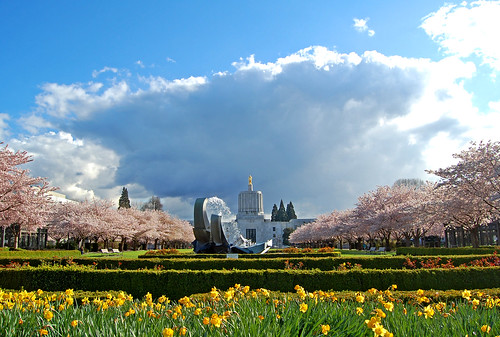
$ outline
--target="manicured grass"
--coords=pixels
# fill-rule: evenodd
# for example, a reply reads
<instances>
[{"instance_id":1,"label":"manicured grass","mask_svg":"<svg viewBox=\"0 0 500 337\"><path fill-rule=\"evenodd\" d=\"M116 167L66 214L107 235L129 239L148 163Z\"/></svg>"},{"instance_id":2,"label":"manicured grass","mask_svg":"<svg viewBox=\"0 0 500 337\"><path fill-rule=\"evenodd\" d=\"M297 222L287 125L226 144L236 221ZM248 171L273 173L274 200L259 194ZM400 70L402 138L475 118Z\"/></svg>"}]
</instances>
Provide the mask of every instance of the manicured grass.
<instances>
[{"instance_id":1,"label":"manicured grass","mask_svg":"<svg viewBox=\"0 0 500 337\"><path fill-rule=\"evenodd\" d=\"M371 253L367 251L362 250L358 250L352 249L353 250L347 249L343 249L341 250L337 250L341 252L342 256L350 255L365 256L371 256L369 257L378 256L393 256L396 254L395 250L389 252L379 253Z\"/></svg>"},{"instance_id":2,"label":"manicured grass","mask_svg":"<svg viewBox=\"0 0 500 337\"><path fill-rule=\"evenodd\" d=\"M138 258L138 256L143 254L147 251L145 250L139 250L135 251L126 251L118 253L109 253L91 252L83 254L82 257L95 258L105 257L106 258L127 259L133 259Z\"/></svg>"},{"instance_id":3,"label":"manicured grass","mask_svg":"<svg viewBox=\"0 0 500 337\"><path fill-rule=\"evenodd\" d=\"M120 259L118 258L130 259L134 259L138 258L139 255L143 255L148 251L146 250L138 250L136 251L126 251L118 253L108 253L92 252L86 253L82 255L83 257L96 258L103 257ZM195 253L192 249L178 249L179 253L179 254L183 254L190 255Z\"/></svg>"}]
</instances>

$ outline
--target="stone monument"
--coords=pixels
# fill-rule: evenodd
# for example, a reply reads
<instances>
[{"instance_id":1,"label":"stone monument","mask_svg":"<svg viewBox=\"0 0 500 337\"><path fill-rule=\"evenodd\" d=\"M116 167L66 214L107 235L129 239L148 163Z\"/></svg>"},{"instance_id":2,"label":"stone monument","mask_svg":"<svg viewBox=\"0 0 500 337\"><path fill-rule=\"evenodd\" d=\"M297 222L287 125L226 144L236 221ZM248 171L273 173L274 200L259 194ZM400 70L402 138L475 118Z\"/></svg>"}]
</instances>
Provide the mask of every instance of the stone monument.
<instances>
[{"instance_id":1,"label":"stone monument","mask_svg":"<svg viewBox=\"0 0 500 337\"><path fill-rule=\"evenodd\" d=\"M207 198L199 198L195 200L194 211L194 226L193 231L195 238L193 245L195 253L241 253L245 254L252 253L264 253L268 251L272 245L272 240L258 244L239 246L228 243L222 226L222 216L213 214L209 223L206 211L206 206ZM251 186L251 175L249 181L249 186ZM248 241L243 239L244 243Z\"/></svg>"}]
</instances>

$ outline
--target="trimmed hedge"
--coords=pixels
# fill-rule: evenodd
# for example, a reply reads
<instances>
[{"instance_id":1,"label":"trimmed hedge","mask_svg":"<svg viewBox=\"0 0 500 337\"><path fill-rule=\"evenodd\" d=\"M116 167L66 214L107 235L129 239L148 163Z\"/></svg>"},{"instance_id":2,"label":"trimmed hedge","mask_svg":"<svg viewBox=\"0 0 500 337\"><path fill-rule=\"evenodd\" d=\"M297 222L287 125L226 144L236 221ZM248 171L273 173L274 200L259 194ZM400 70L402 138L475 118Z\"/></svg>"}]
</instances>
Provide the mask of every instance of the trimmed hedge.
<instances>
[{"instance_id":1,"label":"trimmed hedge","mask_svg":"<svg viewBox=\"0 0 500 337\"><path fill-rule=\"evenodd\" d=\"M238 259L262 259L283 258L306 257L340 257L342 252L336 251L337 252L317 253L277 253L255 254L238 254ZM138 258L147 259L153 258L168 259L183 258L188 259L201 259L205 258L220 259L226 259L228 255L224 254L164 254L166 255L160 254L156 255L152 254L145 254L137 256Z\"/></svg>"},{"instance_id":2,"label":"trimmed hedge","mask_svg":"<svg viewBox=\"0 0 500 337\"><path fill-rule=\"evenodd\" d=\"M206 258L198 259L127 259L99 258L77 258L73 259L59 258L0 258L0 265L18 264L29 263L30 266L51 265L59 264L66 265L73 263L80 265L94 265L98 269L111 269L134 270L141 269L196 270L224 270L271 269L284 270L287 262L289 267L306 270L317 269L326 271L336 269L345 262L347 270L360 264L362 269L404 269L407 257L419 267L421 262L439 258L435 256L417 256L413 257L401 256L347 256L345 257L312 257L290 258L258 259L210 259ZM459 255L457 256L439 256L441 265L447 263L450 258L455 267L492 255Z\"/></svg>"},{"instance_id":3,"label":"trimmed hedge","mask_svg":"<svg viewBox=\"0 0 500 337\"><path fill-rule=\"evenodd\" d=\"M500 246L491 246L487 247L482 247L478 248L466 247L449 248L433 247L396 247L396 255L428 256L445 255L471 255L492 254L496 251L500 253Z\"/></svg>"},{"instance_id":4,"label":"trimmed hedge","mask_svg":"<svg viewBox=\"0 0 500 337\"><path fill-rule=\"evenodd\" d=\"M300 270L235 270L231 271L217 270L200 271L186 270L170 270L164 271L142 270L135 271L125 270L98 270L44 266L36 268L0 269L0 288L33 290L42 289L49 291L72 289L91 291L122 290L136 297L144 296L148 291L155 296L166 295L174 300L191 294L208 292L214 286L221 289L227 289L237 283L248 285L252 288L265 288L271 290L288 292L298 283L308 291L321 290L330 290L339 291L344 290L365 291L371 288L386 289L396 283L399 290L434 289L438 290L457 289L476 289L500 287L500 267L478 267L447 269L391 270L360 270L338 271Z\"/></svg>"},{"instance_id":5,"label":"trimmed hedge","mask_svg":"<svg viewBox=\"0 0 500 337\"><path fill-rule=\"evenodd\" d=\"M0 250L0 258L7 257L29 257L38 258L45 257L49 258L56 257L81 257L81 252L78 250L26 250L22 249L14 250L10 250L4 249L6 250Z\"/></svg>"}]
</instances>

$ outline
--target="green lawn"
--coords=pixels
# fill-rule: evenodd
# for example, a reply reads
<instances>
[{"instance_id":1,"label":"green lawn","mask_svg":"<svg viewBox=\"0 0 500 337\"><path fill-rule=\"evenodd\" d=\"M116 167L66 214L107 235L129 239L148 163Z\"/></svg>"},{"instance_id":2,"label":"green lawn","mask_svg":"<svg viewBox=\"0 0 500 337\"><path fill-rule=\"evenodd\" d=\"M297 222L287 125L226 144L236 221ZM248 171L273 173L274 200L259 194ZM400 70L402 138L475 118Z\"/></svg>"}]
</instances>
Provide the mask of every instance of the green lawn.
<instances>
[{"instance_id":1,"label":"green lawn","mask_svg":"<svg viewBox=\"0 0 500 337\"><path fill-rule=\"evenodd\" d=\"M121 253L117 253L105 254L97 252L92 252L86 253L82 255L83 257L96 258L102 257L111 258L127 258L131 259L138 258L139 255L142 255L148 251L146 250L139 250L135 251L125 251ZM179 253L182 254L194 254L194 253L193 249L178 249Z\"/></svg>"}]
</instances>

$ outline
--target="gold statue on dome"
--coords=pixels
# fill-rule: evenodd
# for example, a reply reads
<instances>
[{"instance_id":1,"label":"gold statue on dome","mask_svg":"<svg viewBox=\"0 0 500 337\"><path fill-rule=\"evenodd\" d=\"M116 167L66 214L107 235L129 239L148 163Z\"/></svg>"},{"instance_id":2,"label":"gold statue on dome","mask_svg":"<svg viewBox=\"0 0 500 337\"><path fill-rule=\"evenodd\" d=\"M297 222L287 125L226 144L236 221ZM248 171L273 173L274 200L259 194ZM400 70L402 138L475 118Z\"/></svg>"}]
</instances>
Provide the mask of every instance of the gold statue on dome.
<instances>
[{"instance_id":1,"label":"gold statue on dome","mask_svg":"<svg viewBox=\"0 0 500 337\"><path fill-rule=\"evenodd\" d=\"M252 185L252 176L250 175L248 179L249 185Z\"/></svg>"}]
</instances>

